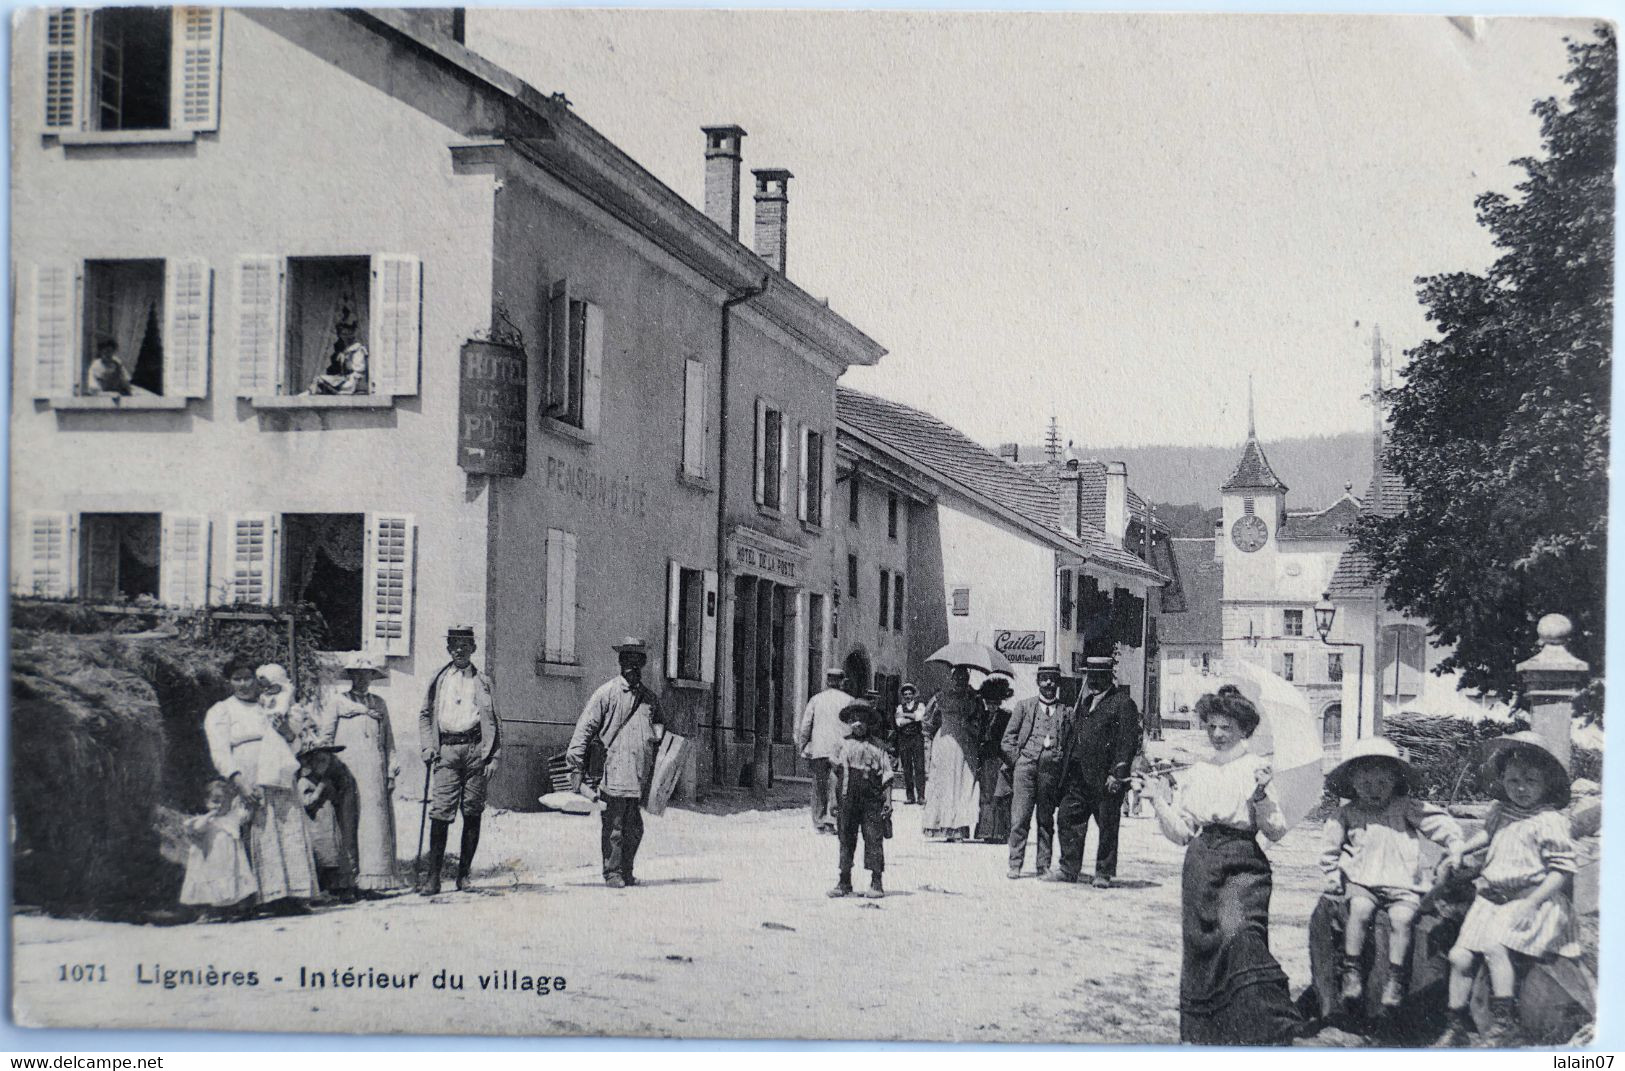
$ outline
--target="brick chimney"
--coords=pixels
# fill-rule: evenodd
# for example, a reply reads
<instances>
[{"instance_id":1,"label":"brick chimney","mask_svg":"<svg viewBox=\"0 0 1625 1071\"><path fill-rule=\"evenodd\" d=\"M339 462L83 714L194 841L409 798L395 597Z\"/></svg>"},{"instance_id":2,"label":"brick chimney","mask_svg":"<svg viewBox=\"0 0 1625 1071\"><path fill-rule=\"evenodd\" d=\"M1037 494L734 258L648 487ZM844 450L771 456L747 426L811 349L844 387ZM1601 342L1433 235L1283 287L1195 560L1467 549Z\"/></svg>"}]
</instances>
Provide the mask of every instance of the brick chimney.
<instances>
[{"instance_id":1,"label":"brick chimney","mask_svg":"<svg viewBox=\"0 0 1625 1071\"><path fill-rule=\"evenodd\" d=\"M741 195L741 146L747 131L735 125L701 127L706 139L704 193L704 210L706 215L727 230L731 237L738 238Z\"/></svg>"},{"instance_id":2,"label":"brick chimney","mask_svg":"<svg viewBox=\"0 0 1625 1071\"><path fill-rule=\"evenodd\" d=\"M1015 463L1019 462L1019 444L1015 443L1002 443L998 449L998 456L1003 460L1011 463Z\"/></svg>"},{"instance_id":3,"label":"brick chimney","mask_svg":"<svg viewBox=\"0 0 1625 1071\"><path fill-rule=\"evenodd\" d=\"M1105 466L1105 485L1104 526L1106 533L1118 546L1122 546L1126 537L1128 523L1127 478L1126 465L1121 462L1108 462Z\"/></svg>"},{"instance_id":4,"label":"brick chimney","mask_svg":"<svg viewBox=\"0 0 1625 1071\"><path fill-rule=\"evenodd\" d=\"M786 271L788 182L793 176L790 171L783 169L752 169L756 182L754 243L757 254L782 275Z\"/></svg>"},{"instance_id":5,"label":"brick chimney","mask_svg":"<svg viewBox=\"0 0 1625 1071\"><path fill-rule=\"evenodd\" d=\"M1080 476L1078 459L1072 458L1066 462L1063 470L1059 473L1060 501L1060 517L1062 530L1082 539L1080 519L1082 511L1082 482Z\"/></svg>"}]
</instances>

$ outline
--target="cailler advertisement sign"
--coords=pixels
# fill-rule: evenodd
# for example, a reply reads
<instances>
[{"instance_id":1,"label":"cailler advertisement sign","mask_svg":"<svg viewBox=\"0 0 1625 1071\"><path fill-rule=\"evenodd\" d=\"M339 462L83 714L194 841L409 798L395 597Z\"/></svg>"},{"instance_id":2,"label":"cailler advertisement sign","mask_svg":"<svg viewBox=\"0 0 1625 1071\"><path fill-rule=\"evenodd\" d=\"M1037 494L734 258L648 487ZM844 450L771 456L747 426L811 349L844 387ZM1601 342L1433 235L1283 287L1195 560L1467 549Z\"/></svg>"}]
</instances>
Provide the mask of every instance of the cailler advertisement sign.
<instances>
[{"instance_id":1,"label":"cailler advertisement sign","mask_svg":"<svg viewBox=\"0 0 1625 1071\"><path fill-rule=\"evenodd\" d=\"M993 647L1013 664L1039 664L1043 662L1045 647L1045 632L1041 630L996 630Z\"/></svg>"}]
</instances>

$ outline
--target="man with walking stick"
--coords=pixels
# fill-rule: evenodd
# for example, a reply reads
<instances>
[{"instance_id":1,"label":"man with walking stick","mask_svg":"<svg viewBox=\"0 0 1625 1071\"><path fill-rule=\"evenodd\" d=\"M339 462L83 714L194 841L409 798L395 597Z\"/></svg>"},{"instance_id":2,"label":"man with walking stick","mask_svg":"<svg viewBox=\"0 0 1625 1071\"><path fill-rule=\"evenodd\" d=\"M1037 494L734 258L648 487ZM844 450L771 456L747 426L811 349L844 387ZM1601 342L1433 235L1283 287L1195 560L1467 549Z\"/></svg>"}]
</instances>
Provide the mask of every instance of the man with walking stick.
<instances>
[{"instance_id":1,"label":"man with walking stick","mask_svg":"<svg viewBox=\"0 0 1625 1071\"><path fill-rule=\"evenodd\" d=\"M442 864L451 824L460 810L463 820L456 884L458 891L470 890L469 872L478 844L488 782L500 751L499 726L491 681L471 664L476 645L472 626L454 626L447 632L447 649L452 659L432 680L419 716L420 743L426 768L425 814L430 825L428 868L417 890L428 897L440 892Z\"/></svg>"}]
</instances>

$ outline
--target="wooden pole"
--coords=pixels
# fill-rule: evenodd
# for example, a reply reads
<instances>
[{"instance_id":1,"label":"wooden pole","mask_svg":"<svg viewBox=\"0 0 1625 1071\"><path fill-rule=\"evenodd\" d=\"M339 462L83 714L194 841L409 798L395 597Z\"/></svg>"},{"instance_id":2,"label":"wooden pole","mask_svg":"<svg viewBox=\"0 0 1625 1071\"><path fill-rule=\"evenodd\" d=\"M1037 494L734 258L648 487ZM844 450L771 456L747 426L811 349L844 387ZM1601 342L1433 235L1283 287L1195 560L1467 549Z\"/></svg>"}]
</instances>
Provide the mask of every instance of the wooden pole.
<instances>
[{"instance_id":1,"label":"wooden pole","mask_svg":"<svg viewBox=\"0 0 1625 1071\"><path fill-rule=\"evenodd\" d=\"M1379 325L1374 325L1372 340L1372 441L1373 459L1371 494L1373 501L1371 508L1380 511L1383 470L1382 371L1382 344ZM1381 584L1373 576L1372 583L1373 612L1372 667L1371 693L1373 698L1373 709L1370 723L1372 735L1381 735L1383 727L1382 643L1383 611L1383 593Z\"/></svg>"}]
</instances>

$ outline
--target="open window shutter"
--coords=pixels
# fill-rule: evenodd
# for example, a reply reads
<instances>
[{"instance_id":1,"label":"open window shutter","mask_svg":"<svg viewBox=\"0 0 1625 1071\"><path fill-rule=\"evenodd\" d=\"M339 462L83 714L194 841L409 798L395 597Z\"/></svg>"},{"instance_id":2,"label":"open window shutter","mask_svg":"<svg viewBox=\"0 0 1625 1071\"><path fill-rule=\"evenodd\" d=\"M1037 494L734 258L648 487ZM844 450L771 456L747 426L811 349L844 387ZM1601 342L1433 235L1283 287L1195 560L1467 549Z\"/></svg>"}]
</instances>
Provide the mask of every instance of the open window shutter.
<instances>
[{"instance_id":1,"label":"open window shutter","mask_svg":"<svg viewBox=\"0 0 1625 1071\"><path fill-rule=\"evenodd\" d=\"M237 352L237 395L241 397L279 393L282 264L279 258L267 255L242 256L236 261L233 314Z\"/></svg>"},{"instance_id":2,"label":"open window shutter","mask_svg":"<svg viewBox=\"0 0 1625 1071\"><path fill-rule=\"evenodd\" d=\"M799 469L798 518L805 522L808 518L809 495L812 490L809 485L810 468L809 463L810 429L803 426L799 430L800 469Z\"/></svg>"},{"instance_id":3,"label":"open window shutter","mask_svg":"<svg viewBox=\"0 0 1625 1071\"><path fill-rule=\"evenodd\" d=\"M564 532L562 546L561 625L561 645L563 656L562 660L573 664L577 662L576 630L577 578L577 538L574 533Z\"/></svg>"},{"instance_id":4,"label":"open window shutter","mask_svg":"<svg viewBox=\"0 0 1625 1071\"><path fill-rule=\"evenodd\" d=\"M759 397L756 401L755 422L755 445L754 500L759 506L765 503L765 479L767 459L766 454L766 403Z\"/></svg>"},{"instance_id":5,"label":"open window shutter","mask_svg":"<svg viewBox=\"0 0 1625 1071\"><path fill-rule=\"evenodd\" d=\"M677 561L668 561L668 601L666 627L665 664L665 676L669 679L676 679L679 675L679 643L681 619L680 609L681 605L682 568Z\"/></svg>"},{"instance_id":6,"label":"open window shutter","mask_svg":"<svg viewBox=\"0 0 1625 1071\"><path fill-rule=\"evenodd\" d=\"M364 568L363 648L388 656L410 655L415 537L414 517L408 514L370 513L366 517L366 556Z\"/></svg>"},{"instance_id":7,"label":"open window shutter","mask_svg":"<svg viewBox=\"0 0 1625 1071\"><path fill-rule=\"evenodd\" d=\"M22 593L46 598L67 598L73 594L77 559L75 533L76 517L66 512L56 511L29 511L26 516L28 541L24 568L20 577Z\"/></svg>"},{"instance_id":8,"label":"open window shutter","mask_svg":"<svg viewBox=\"0 0 1625 1071\"><path fill-rule=\"evenodd\" d=\"M704 575L704 604L702 610L701 664L701 680L706 683L714 683L716 678L717 632L719 592L718 573L714 570L705 570Z\"/></svg>"},{"instance_id":9,"label":"open window shutter","mask_svg":"<svg viewBox=\"0 0 1625 1071\"><path fill-rule=\"evenodd\" d=\"M784 509L789 486L788 482L791 437L789 424L781 409L779 419L779 481L778 502L771 504L778 509Z\"/></svg>"},{"instance_id":10,"label":"open window shutter","mask_svg":"<svg viewBox=\"0 0 1625 1071\"><path fill-rule=\"evenodd\" d=\"M600 422L605 319L603 309L596 304L586 303L585 348L583 363L582 406L582 429L590 434L597 434Z\"/></svg>"},{"instance_id":11,"label":"open window shutter","mask_svg":"<svg viewBox=\"0 0 1625 1071\"><path fill-rule=\"evenodd\" d=\"M229 563L226 584L227 602L271 605L279 601L276 580L277 549L276 542L276 516L269 513L244 513L230 515L227 522L228 556Z\"/></svg>"},{"instance_id":12,"label":"open window shutter","mask_svg":"<svg viewBox=\"0 0 1625 1071\"><path fill-rule=\"evenodd\" d=\"M809 695L809 675L816 670L810 664L809 636L814 625L810 618L810 603L809 592L802 587L794 591L793 663L790 685L790 694L793 708L800 706L800 698Z\"/></svg>"},{"instance_id":13,"label":"open window shutter","mask_svg":"<svg viewBox=\"0 0 1625 1071\"><path fill-rule=\"evenodd\" d=\"M78 379L79 295L81 291L81 274L77 267L59 263L35 265L32 275L33 324L34 328L33 397L40 398L72 396Z\"/></svg>"},{"instance_id":14,"label":"open window shutter","mask_svg":"<svg viewBox=\"0 0 1625 1071\"><path fill-rule=\"evenodd\" d=\"M683 472L694 477L704 477L706 470L706 380L705 365L701 362L693 359L685 361L683 456Z\"/></svg>"},{"instance_id":15,"label":"open window shutter","mask_svg":"<svg viewBox=\"0 0 1625 1071\"><path fill-rule=\"evenodd\" d=\"M545 368L539 380L541 387L539 415L544 417L562 414L567 402L567 370L569 350L569 289L567 280L558 280L549 286L547 309L547 339L543 348Z\"/></svg>"},{"instance_id":16,"label":"open window shutter","mask_svg":"<svg viewBox=\"0 0 1625 1071\"><path fill-rule=\"evenodd\" d=\"M118 529L111 518L90 516L81 519L81 577L80 594L89 599L107 601L113 600L118 589L119 543L120 538Z\"/></svg>"},{"instance_id":17,"label":"open window shutter","mask_svg":"<svg viewBox=\"0 0 1625 1071\"><path fill-rule=\"evenodd\" d=\"M171 127L180 130L211 131L218 128L219 69L222 9L206 7L174 7L173 12L171 79Z\"/></svg>"},{"instance_id":18,"label":"open window shutter","mask_svg":"<svg viewBox=\"0 0 1625 1071\"><path fill-rule=\"evenodd\" d=\"M371 273L369 369L373 392L380 395L409 396L419 394L419 380L421 321L421 261L412 255L382 254L372 257Z\"/></svg>"},{"instance_id":19,"label":"open window shutter","mask_svg":"<svg viewBox=\"0 0 1625 1071\"><path fill-rule=\"evenodd\" d=\"M561 662L561 629L562 615L560 607L563 587L562 575L563 559L563 531L549 528L546 533L544 548L545 570L543 660L547 662Z\"/></svg>"},{"instance_id":20,"label":"open window shutter","mask_svg":"<svg viewBox=\"0 0 1625 1071\"><path fill-rule=\"evenodd\" d=\"M826 434L822 441L822 448L824 453L819 491L822 497L821 501L820 520L825 527L833 527L835 523L831 514L832 504L832 488L834 483L835 465L835 453L833 437Z\"/></svg>"},{"instance_id":21,"label":"open window shutter","mask_svg":"<svg viewBox=\"0 0 1625 1071\"><path fill-rule=\"evenodd\" d=\"M46 130L58 131L81 129L83 106L83 78L85 50L85 9L60 8L47 10L46 17L44 72L44 125Z\"/></svg>"},{"instance_id":22,"label":"open window shutter","mask_svg":"<svg viewBox=\"0 0 1625 1071\"><path fill-rule=\"evenodd\" d=\"M195 258L166 260L164 289L166 331L163 339L164 369L164 393L169 396L200 398L208 394L209 269L205 261Z\"/></svg>"},{"instance_id":23,"label":"open window shutter","mask_svg":"<svg viewBox=\"0 0 1625 1071\"><path fill-rule=\"evenodd\" d=\"M210 523L207 515L193 514L165 513L162 518L159 599L166 606L190 608L205 605L207 601L210 540Z\"/></svg>"}]
</instances>

